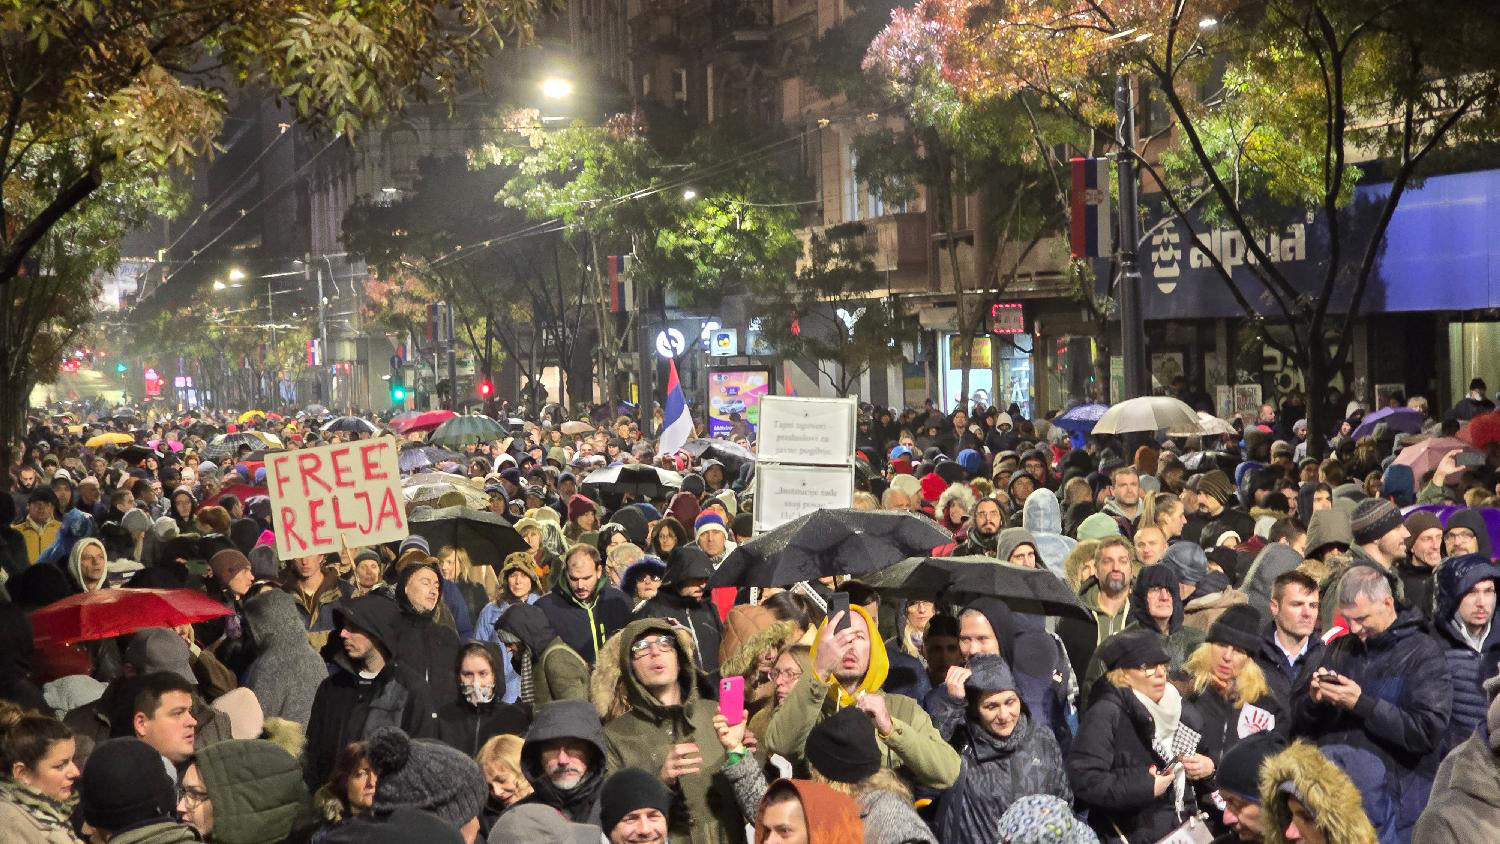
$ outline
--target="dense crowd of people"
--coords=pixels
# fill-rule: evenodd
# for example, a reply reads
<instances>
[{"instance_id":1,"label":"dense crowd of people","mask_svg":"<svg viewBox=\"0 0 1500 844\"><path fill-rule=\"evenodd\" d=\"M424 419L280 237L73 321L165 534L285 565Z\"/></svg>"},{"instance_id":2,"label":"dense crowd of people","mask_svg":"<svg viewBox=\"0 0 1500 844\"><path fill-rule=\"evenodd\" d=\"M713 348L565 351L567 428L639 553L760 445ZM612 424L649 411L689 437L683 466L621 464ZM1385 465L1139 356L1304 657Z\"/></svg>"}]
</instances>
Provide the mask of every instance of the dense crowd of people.
<instances>
[{"instance_id":1,"label":"dense crowd of people","mask_svg":"<svg viewBox=\"0 0 1500 844\"><path fill-rule=\"evenodd\" d=\"M561 413L548 411L506 437L466 444L434 467L460 477L437 506L485 502L526 545L500 560L423 539L278 560L261 451L244 439L226 451L220 433L264 432L291 449L380 434L322 431L314 418L199 413L168 418L38 416L13 452L0 499L0 838L7 842L596 842L809 842L839 844L1222 841L1369 844L1500 841L1500 626L1495 626L1500 442L1443 449L1417 471L1400 455L1494 412L1480 382L1460 407L1409 435L1382 423L1356 438L1365 411L1355 405L1322 458L1307 456L1306 423L1267 406L1224 436L1099 438L999 409L860 409L854 508L916 514L952 534L928 554L1048 572L1078 597L1079 612L1048 616L999 596L896 595L851 576L769 586L709 586L717 571L754 532L753 431L743 425L721 451L665 453L626 415L565 435ZM67 644L33 636L32 615L81 593L143 588L194 590L220 604L223 617ZM584 481L590 472L626 462L676 470L681 483L645 495Z\"/></svg>"}]
</instances>

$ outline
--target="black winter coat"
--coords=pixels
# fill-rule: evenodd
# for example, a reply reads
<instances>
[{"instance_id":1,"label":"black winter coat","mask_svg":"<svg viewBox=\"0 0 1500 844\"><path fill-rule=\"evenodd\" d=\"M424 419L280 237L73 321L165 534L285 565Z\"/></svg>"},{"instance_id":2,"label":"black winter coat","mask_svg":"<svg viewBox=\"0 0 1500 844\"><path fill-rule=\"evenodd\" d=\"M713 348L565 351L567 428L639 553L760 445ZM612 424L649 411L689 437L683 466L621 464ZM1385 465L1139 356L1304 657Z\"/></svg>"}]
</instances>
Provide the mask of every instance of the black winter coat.
<instances>
[{"instance_id":1,"label":"black winter coat","mask_svg":"<svg viewBox=\"0 0 1500 844\"><path fill-rule=\"evenodd\" d=\"M338 670L318 687L308 724L304 758L304 778L311 791L327 782L337 753L348 743L365 739L380 726L395 725L416 738L431 738L434 734L431 700L426 683L404 666L390 663L373 679L364 679L340 658Z\"/></svg>"},{"instance_id":2,"label":"black winter coat","mask_svg":"<svg viewBox=\"0 0 1500 844\"><path fill-rule=\"evenodd\" d=\"M391 621L390 642L394 660L421 678L429 687L433 704L440 706L457 699L457 658L460 642L454 630L435 621L435 612L420 612L410 602L405 593L406 582L422 565L408 565L400 574L393 590L396 604L400 609L399 616Z\"/></svg>"},{"instance_id":3,"label":"black winter coat","mask_svg":"<svg viewBox=\"0 0 1500 844\"><path fill-rule=\"evenodd\" d=\"M1151 716L1130 690L1117 688L1105 680L1097 684L1066 759L1069 779L1079 805L1089 811L1090 824L1102 840L1119 841L1122 834L1129 844L1153 844L1174 830L1194 808L1194 795L1184 795L1184 813L1178 814L1172 789L1154 797L1154 781L1149 769L1153 766L1164 771L1168 764L1152 747L1154 728ZM1202 723L1191 703L1184 700L1180 723L1201 732Z\"/></svg>"},{"instance_id":4,"label":"black winter coat","mask_svg":"<svg viewBox=\"0 0 1500 844\"><path fill-rule=\"evenodd\" d=\"M591 667L595 664L596 646L602 646L603 642L631 621L633 603L620 590L601 581L591 601L582 604L573 596L564 578L553 590L539 599L534 606L543 611L559 637L582 656Z\"/></svg>"},{"instance_id":5,"label":"black winter coat","mask_svg":"<svg viewBox=\"0 0 1500 844\"><path fill-rule=\"evenodd\" d=\"M524 737L530 721L521 707L504 703L498 700L475 706L460 698L438 707L435 719L435 738L473 758L485 742L496 735L509 734Z\"/></svg>"},{"instance_id":6,"label":"black winter coat","mask_svg":"<svg viewBox=\"0 0 1500 844\"><path fill-rule=\"evenodd\" d=\"M1297 694L1306 689L1312 672L1321 662L1325 646L1321 637L1315 632L1309 639L1306 652L1293 664L1288 663L1280 647L1274 638L1275 632L1274 624L1269 626L1261 641L1261 649L1251 656L1261 668L1273 693L1286 706L1289 717L1291 702Z\"/></svg>"},{"instance_id":7,"label":"black winter coat","mask_svg":"<svg viewBox=\"0 0 1500 844\"><path fill-rule=\"evenodd\" d=\"M1001 816L1020 797L1037 794L1051 794L1071 804L1072 795L1061 751L1050 730L1039 727L1024 713L1013 734L1002 740L971 720L957 730L951 743L960 751L961 772L954 784L944 793L938 806L935 829L939 841L988 841L993 839Z\"/></svg>"}]
</instances>

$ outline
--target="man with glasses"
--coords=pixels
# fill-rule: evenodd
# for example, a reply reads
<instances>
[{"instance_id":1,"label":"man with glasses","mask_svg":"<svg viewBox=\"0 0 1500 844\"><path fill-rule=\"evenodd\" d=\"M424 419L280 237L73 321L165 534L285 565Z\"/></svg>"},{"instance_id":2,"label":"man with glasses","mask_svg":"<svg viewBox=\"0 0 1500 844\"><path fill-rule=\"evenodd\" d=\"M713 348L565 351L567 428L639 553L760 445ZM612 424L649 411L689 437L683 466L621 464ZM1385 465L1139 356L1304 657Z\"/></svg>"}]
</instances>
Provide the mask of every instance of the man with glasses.
<instances>
[{"instance_id":1,"label":"man with glasses","mask_svg":"<svg viewBox=\"0 0 1500 844\"><path fill-rule=\"evenodd\" d=\"M1492 551L1488 533L1481 512L1471 509L1461 509L1456 511L1449 517L1443 537L1445 556L1449 557L1478 553L1492 558Z\"/></svg>"},{"instance_id":2,"label":"man with glasses","mask_svg":"<svg viewBox=\"0 0 1500 844\"><path fill-rule=\"evenodd\" d=\"M656 772L673 792L673 811L668 812L671 840L721 841L738 837L730 831L742 828L731 782L723 775L727 754L719 741L714 722L718 707L698 694L692 642L688 630L665 619L647 618L630 623L613 643L619 643L620 652L613 655L607 647L600 660L618 659L619 673L605 717L604 742L609 770L634 767Z\"/></svg>"}]
</instances>

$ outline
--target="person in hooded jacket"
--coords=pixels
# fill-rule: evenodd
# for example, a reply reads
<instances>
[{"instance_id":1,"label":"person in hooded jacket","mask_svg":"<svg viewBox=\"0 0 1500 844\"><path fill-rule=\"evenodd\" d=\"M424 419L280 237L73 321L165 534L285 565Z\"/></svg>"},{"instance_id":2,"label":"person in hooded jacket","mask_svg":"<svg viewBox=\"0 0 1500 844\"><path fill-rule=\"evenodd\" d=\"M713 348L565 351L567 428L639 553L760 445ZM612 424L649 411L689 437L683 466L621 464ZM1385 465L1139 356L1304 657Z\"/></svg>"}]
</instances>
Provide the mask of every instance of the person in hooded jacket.
<instances>
[{"instance_id":1,"label":"person in hooded jacket","mask_svg":"<svg viewBox=\"0 0 1500 844\"><path fill-rule=\"evenodd\" d=\"M244 602L243 610L250 636L254 639L256 655L244 673L243 684L254 693L266 718L285 718L307 728L317 687L328 675L327 666L307 640L294 598L282 590L267 590Z\"/></svg>"},{"instance_id":2,"label":"person in hooded jacket","mask_svg":"<svg viewBox=\"0 0 1500 844\"><path fill-rule=\"evenodd\" d=\"M1197 789L1213 775L1214 762L1199 753L1176 754L1171 747L1179 725L1202 732L1196 709L1168 681L1168 655L1159 636L1148 630L1131 630L1112 637L1100 646L1098 656L1108 674L1095 688L1067 757L1068 776L1079 806L1087 810L1090 824L1102 840L1149 844L1165 837L1195 811Z\"/></svg>"},{"instance_id":3,"label":"person in hooded jacket","mask_svg":"<svg viewBox=\"0 0 1500 844\"><path fill-rule=\"evenodd\" d=\"M984 654L969 659L969 675L965 681L965 721L954 733L951 741L960 752L961 770L957 782L940 797L935 824L939 841L984 841L992 837L1002 815L1018 798L1036 794L1051 794L1071 803L1072 797L1062 752L1051 733L1034 722L1020 696L1014 677L1002 656Z\"/></svg>"},{"instance_id":4,"label":"person in hooded jacket","mask_svg":"<svg viewBox=\"0 0 1500 844\"><path fill-rule=\"evenodd\" d=\"M1488 701L1483 685L1500 670L1500 627L1493 623L1496 606L1496 591L1500 586L1500 568L1477 553L1446 559L1438 569L1436 601L1433 622L1436 637L1446 656L1452 690L1452 709L1446 736L1439 752L1444 755L1468 738L1484 719Z\"/></svg>"},{"instance_id":5,"label":"person in hooded jacket","mask_svg":"<svg viewBox=\"0 0 1500 844\"><path fill-rule=\"evenodd\" d=\"M434 618L441 595L442 574L436 560L428 556L411 560L398 574L393 594L400 613L391 626L391 643L393 657L398 663L419 676L428 684L434 704L440 706L455 699L458 695L457 684L452 670L459 647L459 638L452 628L436 623Z\"/></svg>"},{"instance_id":6,"label":"person in hooded jacket","mask_svg":"<svg viewBox=\"0 0 1500 844\"><path fill-rule=\"evenodd\" d=\"M521 752L521 769L532 788L532 793L502 814L501 820L518 807L538 804L552 808L572 822L600 825L600 793L605 779L606 749L603 728L594 706L585 700L557 700L539 708L527 732Z\"/></svg>"},{"instance_id":7,"label":"person in hooded jacket","mask_svg":"<svg viewBox=\"0 0 1500 844\"><path fill-rule=\"evenodd\" d=\"M1001 503L996 499L987 497L973 503L969 511L970 516L965 525L965 537L951 553L955 556L977 555L1005 559L999 555L997 545L1005 523L1005 518ZM946 514L948 505L953 499L946 490L939 504L939 512Z\"/></svg>"},{"instance_id":8,"label":"person in hooded jacket","mask_svg":"<svg viewBox=\"0 0 1500 844\"><path fill-rule=\"evenodd\" d=\"M36 560L36 564L49 564L66 571L72 549L82 539L92 537L96 534L96 524L94 518L84 511L74 509L64 514L61 519L61 525L52 544L43 550Z\"/></svg>"},{"instance_id":9,"label":"person in hooded jacket","mask_svg":"<svg viewBox=\"0 0 1500 844\"><path fill-rule=\"evenodd\" d=\"M606 644L592 678L591 696L604 724L605 765L612 771L631 766L658 773L674 794L672 810L668 814L671 839L707 844L723 841L742 841L743 824L736 806L732 784L721 770L726 756L713 722L718 706L698 694L692 636L686 629L649 616L631 623Z\"/></svg>"},{"instance_id":10,"label":"person in hooded jacket","mask_svg":"<svg viewBox=\"0 0 1500 844\"><path fill-rule=\"evenodd\" d=\"M656 618L671 619L681 623L692 637L698 669L716 685L719 673L720 647L723 637L723 626L717 609L707 597L706 584L714 569L709 558L697 545L685 545L674 550L658 592L635 612L634 619Z\"/></svg>"},{"instance_id":11,"label":"person in hooded jacket","mask_svg":"<svg viewBox=\"0 0 1500 844\"><path fill-rule=\"evenodd\" d=\"M374 594L339 603L334 609L338 641L342 643L342 652L334 656L334 672L319 684L308 721L305 760L305 782L313 789L327 781L338 751L352 741L366 739L381 726L396 725L414 737L430 737L434 731L430 690L423 678L398 662L391 644L401 611L393 601L382 595Z\"/></svg>"},{"instance_id":12,"label":"person in hooded jacket","mask_svg":"<svg viewBox=\"0 0 1500 844\"><path fill-rule=\"evenodd\" d=\"M1443 759L1436 773L1428 804L1414 828L1413 840L1422 844L1463 844L1478 840L1500 840L1500 705L1495 704L1500 690L1500 680L1491 678L1485 685L1487 711L1479 727Z\"/></svg>"},{"instance_id":13,"label":"person in hooded jacket","mask_svg":"<svg viewBox=\"0 0 1500 844\"><path fill-rule=\"evenodd\" d=\"M502 702L506 690L499 649L494 643L470 642L459 649L455 670L460 694L458 698L438 707L435 714L435 734L437 739L474 758L489 739L500 734L524 735L529 721L523 708Z\"/></svg>"},{"instance_id":14,"label":"person in hooded jacket","mask_svg":"<svg viewBox=\"0 0 1500 844\"><path fill-rule=\"evenodd\" d=\"M105 588L109 573L107 552L102 542L92 537L79 538L69 552L67 563L67 572L77 592L89 592Z\"/></svg>"},{"instance_id":15,"label":"person in hooded jacket","mask_svg":"<svg viewBox=\"0 0 1500 844\"><path fill-rule=\"evenodd\" d=\"M1168 655L1169 671L1178 671L1190 655L1204 640L1204 633L1184 625L1184 607L1181 597L1178 577L1172 569L1164 565L1147 566L1137 575L1130 602L1129 615L1130 622L1117 636L1137 630L1147 630L1156 633ZM1093 701L1091 690L1106 669L1097 650L1083 681L1083 699Z\"/></svg>"},{"instance_id":16,"label":"person in hooded jacket","mask_svg":"<svg viewBox=\"0 0 1500 844\"><path fill-rule=\"evenodd\" d=\"M603 560L595 546L579 543L570 548L557 575L555 588L538 600L535 606L544 612L557 634L592 667L597 650L607 638L622 629L630 619L632 602L623 592L608 583L604 575Z\"/></svg>"},{"instance_id":17,"label":"person in hooded jacket","mask_svg":"<svg viewBox=\"0 0 1500 844\"><path fill-rule=\"evenodd\" d=\"M1478 553L1491 560L1494 556L1490 536L1482 513L1475 509L1463 508L1455 511L1449 516L1444 533L1444 551L1447 556L1455 556L1467 553Z\"/></svg>"},{"instance_id":18,"label":"person in hooded jacket","mask_svg":"<svg viewBox=\"0 0 1500 844\"><path fill-rule=\"evenodd\" d=\"M1308 742L1296 741L1281 752L1265 760L1261 769L1261 802L1265 831L1264 844L1289 844L1292 840L1302 844L1375 844L1386 839L1378 837L1370 819L1362 809L1361 794L1348 774L1347 764L1337 764ZM1422 844L1443 840L1420 838ZM1463 838L1455 840L1472 841L1477 839Z\"/></svg>"},{"instance_id":19,"label":"person in hooded jacket","mask_svg":"<svg viewBox=\"0 0 1500 844\"><path fill-rule=\"evenodd\" d=\"M1051 490L1044 487L1036 490L1027 498L1022 508L1022 527L1030 531L1036 542L1036 551L1040 563L1060 578L1065 577L1065 561L1077 544L1077 540L1063 535L1061 509L1056 494Z\"/></svg>"},{"instance_id":20,"label":"person in hooded jacket","mask_svg":"<svg viewBox=\"0 0 1500 844\"><path fill-rule=\"evenodd\" d=\"M506 646L519 679L518 702L538 710L552 701L568 699L588 700L590 669L585 660L557 635L545 613L532 605L518 604L505 613L496 626L497 639Z\"/></svg>"}]
</instances>

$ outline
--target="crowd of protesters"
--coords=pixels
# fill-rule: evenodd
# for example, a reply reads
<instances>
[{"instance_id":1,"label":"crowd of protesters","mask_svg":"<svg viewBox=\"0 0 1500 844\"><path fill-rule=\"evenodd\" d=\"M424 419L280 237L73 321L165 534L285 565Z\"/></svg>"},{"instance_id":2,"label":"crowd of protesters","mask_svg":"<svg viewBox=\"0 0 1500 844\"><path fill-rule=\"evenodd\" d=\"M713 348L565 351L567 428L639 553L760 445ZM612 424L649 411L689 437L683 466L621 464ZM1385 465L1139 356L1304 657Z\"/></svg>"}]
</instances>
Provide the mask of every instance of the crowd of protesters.
<instances>
[{"instance_id":1,"label":"crowd of protesters","mask_svg":"<svg viewBox=\"0 0 1500 844\"><path fill-rule=\"evenodd\" d=\"M467 444L447 466L516 531L528 548L494 560L422 539L280 561L262 471L248 445L224 455L209 444L240 417L210 413L128 422L38 416L13 454L0 504L0 840L7 842L614 842L968 843L1221 841L1368 844L1500 841L1500 627L1493 624L1500 574L1493 545L1500 444L1445 454L1419 477L1395 455L1494 410L1479 381L1462 404L1409 435L1381 426L1355 440L1364 410L1355 404L1322 458L1307 456L1306 424L1268 405L1221 437L1090 437L1000 409L860 409L854 507L917 514L953 533L934 553L1048 571L1077 594L1086 614L1050 617L986 596L956 606L943 592L897 599L854 578L833 577L772 588L709 588L714 573L752 534L755 464L660 453L631 417L594 417L597 430L566 436L554 410L502 439ZM222 619L67 645L33 639L30 614L78 593L138 588L196 589L226 608ZM590 471L634 461L678 470L683 482L657 498L584 488ZM312 418L260 418L244 423L297 449L364 434L322 433ZM110 428L131 432L136 445L86 447L89 437ZM732 439L753 449L753 431L742 425ZM732 679L743 706L719 692Z\"/></svg>"}]
</instances>

